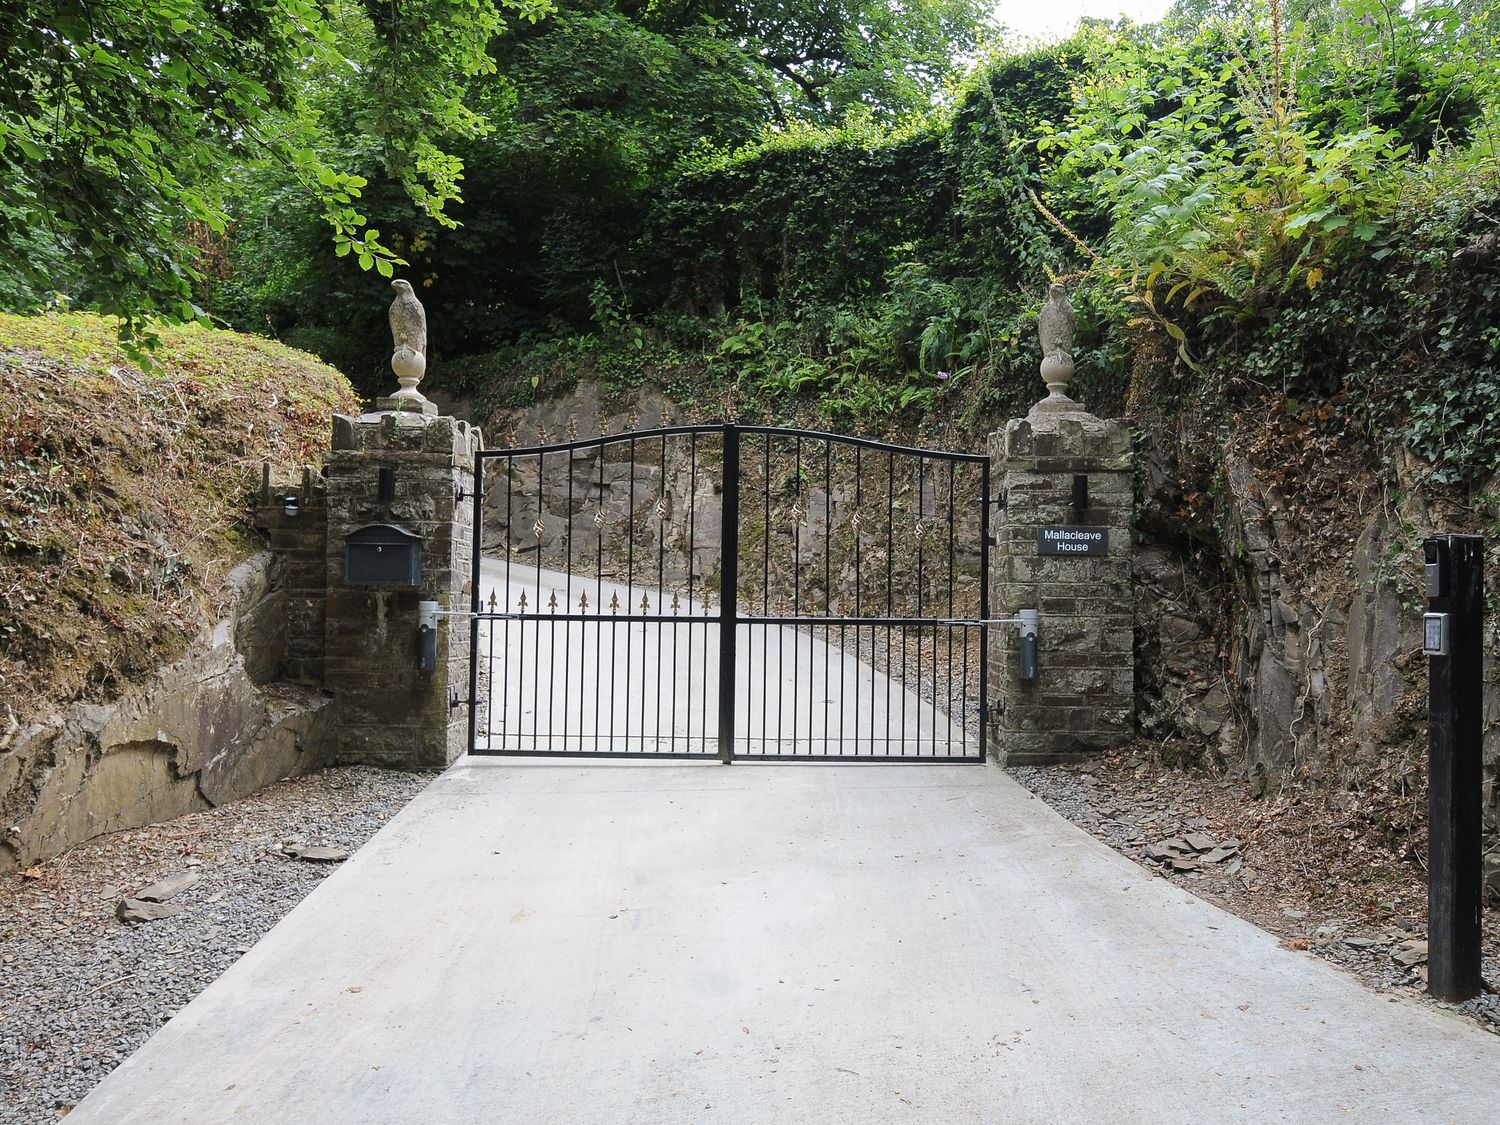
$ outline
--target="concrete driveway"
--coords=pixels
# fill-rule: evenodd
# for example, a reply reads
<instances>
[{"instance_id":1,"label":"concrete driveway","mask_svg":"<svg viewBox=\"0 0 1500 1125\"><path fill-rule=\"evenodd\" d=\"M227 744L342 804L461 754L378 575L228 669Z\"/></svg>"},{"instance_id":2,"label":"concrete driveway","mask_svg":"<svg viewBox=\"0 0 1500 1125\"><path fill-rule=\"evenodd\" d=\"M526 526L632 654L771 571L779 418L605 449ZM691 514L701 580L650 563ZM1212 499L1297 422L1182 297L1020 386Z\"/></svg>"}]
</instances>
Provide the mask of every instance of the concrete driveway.
<instances>
[{"instance_id":1,"label":"concrete driveway","mask_svg":"<svg viewBox=\"0 0 1500 1125\"><path fill-rule=\"evenodd\" d=\"M995 768L516 762L465 759L449 771L73 1111L69 1124L145 1122L812 1122L1494 1122L1500 1102L1500 1041L1453 1015L1372 993L1328 965L1150 875L1066 823Z\"/></svg>"}]
</instances>

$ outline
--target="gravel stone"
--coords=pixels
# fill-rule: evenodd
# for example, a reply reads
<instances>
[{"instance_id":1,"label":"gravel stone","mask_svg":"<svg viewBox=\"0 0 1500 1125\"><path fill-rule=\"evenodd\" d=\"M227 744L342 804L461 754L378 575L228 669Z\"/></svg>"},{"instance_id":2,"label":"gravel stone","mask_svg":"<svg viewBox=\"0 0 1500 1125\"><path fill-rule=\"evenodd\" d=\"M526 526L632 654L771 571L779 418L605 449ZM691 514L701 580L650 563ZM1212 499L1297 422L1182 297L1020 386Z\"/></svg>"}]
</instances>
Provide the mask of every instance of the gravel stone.
<instances>
[{"instance_id":1,"label":"gravel stone","mask_svg":"<svg viewBox=\"0 0 1500 1125\"><path fill-rule=\"evenodd\" d=\"M193 870L177 873L137 891L132 898L153 903L163 903L198 883L199 877Z\"/></svg>"},{"instance_id":2,"label":"gravel stone","mask_svg":"<svg viewBox=\"0 0 1500 1125\"><path fill-rule=\"evenodd\" d=\"M133 923L142 923L160 920L177 915L187 908L183 905L169 905L146 899L128 898L120 901L115 914L122 922Z\"/></svg>"},{"instance_id":3,"label":"gravel stone","mask_svg":"<svg viewBox=\"0 0 1500 1125\"><path fill-rule=\"evenodd\" d=\"M57 1120L175 1013L222 973L335 868L335 864L302 862L280 853L283 839L315 839L353 852L436 776L347 766L281 782L255 796L169 822L94 840L40 866L40 878L0 878L0 1125L36 1125ZM190 866L200 878L172 898L173 917L132 926L115 919L121 887L137 888L179 873Z\"/></svg>"}]
</instances>

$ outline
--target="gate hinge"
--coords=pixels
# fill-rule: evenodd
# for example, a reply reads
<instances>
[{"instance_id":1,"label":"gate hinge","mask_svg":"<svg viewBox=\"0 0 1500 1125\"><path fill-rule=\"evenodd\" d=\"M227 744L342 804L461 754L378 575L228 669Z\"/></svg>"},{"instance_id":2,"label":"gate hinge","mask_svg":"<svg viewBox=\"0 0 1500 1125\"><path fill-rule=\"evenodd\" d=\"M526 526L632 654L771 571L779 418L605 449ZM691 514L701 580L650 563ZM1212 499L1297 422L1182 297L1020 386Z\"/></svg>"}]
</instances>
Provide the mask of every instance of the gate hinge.
<instances>
[{"instance_id":1,"label":"gate hinge","mask_svg":"<svg viewBox=\"0 0 1500 1125\"><path fill-rule=\"evenodd\" d=\"M1005 703L1003 699L997 699L987 705L980 705L977 709L985 720L992 723L998 722L1005 712Z\"/></svg>"}]
</instances>

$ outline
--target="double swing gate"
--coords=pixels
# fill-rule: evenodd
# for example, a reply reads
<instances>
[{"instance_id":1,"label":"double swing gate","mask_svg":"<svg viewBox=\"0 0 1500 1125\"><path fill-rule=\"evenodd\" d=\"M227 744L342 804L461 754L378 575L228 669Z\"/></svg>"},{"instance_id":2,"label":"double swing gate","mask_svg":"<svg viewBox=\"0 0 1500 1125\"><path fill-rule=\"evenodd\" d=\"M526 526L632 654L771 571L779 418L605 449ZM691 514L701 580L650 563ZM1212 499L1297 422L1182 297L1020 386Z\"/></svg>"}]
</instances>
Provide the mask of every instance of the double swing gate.
<instances>
[{"instance_id":1,"label":"double swing gate","mask_svg":"<svg viewBox=\"0 0 1500 1125\"><path fill-rule=\"evenodd\" d=\"M932 451L803 430L730 424L651 429L480 453L476 470L469 749L475 754L799 760L981 762L985 759L989 464L983 455Z\"/></svg>"}]
</instances>

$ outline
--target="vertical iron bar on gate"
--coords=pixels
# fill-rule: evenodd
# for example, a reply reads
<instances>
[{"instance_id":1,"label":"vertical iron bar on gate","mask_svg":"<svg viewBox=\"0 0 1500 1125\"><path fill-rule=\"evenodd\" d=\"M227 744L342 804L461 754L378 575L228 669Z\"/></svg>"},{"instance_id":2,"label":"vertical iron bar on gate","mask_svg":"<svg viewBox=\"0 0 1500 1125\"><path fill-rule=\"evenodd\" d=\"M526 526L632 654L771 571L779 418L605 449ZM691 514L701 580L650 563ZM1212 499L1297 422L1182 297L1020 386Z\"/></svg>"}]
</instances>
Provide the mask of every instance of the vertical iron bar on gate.
<instances>
[{"instance_id":1,"label":"vertical iron bar on gate","mask_svg":"<svg viewBox=\"0 0 1500 1125\"><path fill-rule=\"evenodd\" d=\"M723 496L721 541L719 711L719 756L726 765L732 761L734 750L737 599L737 575L739 523L739 431L734 422L723 425Z\"/></svg>"},{"instance_id":2,"label":"vertical iron bar on gate","mask_svg":"<svg viewBox=\"0 0 1500 1125\"><path fill-rule=\"evenodd\" d=\"M991 541L990 522L990 490L991 486L990 463L987 457L981 464L980 528L979 637L978 695L979 699L979 735L978 756L981 763L987 760L987 744L989 709L987 690L987 668L989 656L989 645L988 641L990 609L989 592L989 550Z\"/></svg>"},{"instance_id":3,"label":"vertical iron bar on gate","mask_svg":"<svg viewBox=\"0 0 1500 1125\"><path fill-rule=\"evenodd\" d=\"M471 530L471 572L469 678L468 699L469 711L468 750L471 754L476 750L478 713L478 673L481 591L482 580L481 565L483 514L482 508L484 457L475 457L473 481L473 518ZM491 667L490 676L491 685L489 690L493 692L493 675Z\"/></svg>"}]
</instances>

